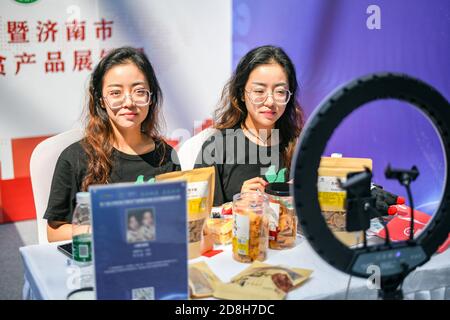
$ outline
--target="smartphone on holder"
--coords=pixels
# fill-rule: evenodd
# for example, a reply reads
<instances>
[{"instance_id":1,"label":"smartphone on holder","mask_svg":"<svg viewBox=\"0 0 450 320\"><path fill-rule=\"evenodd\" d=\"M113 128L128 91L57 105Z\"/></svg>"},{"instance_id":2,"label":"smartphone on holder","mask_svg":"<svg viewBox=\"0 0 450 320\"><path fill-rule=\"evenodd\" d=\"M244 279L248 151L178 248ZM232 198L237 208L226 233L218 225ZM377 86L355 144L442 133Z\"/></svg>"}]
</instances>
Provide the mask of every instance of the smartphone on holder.
<instances>
[{"instance_id":1,"label":"smartphone on holder","mask_svg":"<svg viewBox=\"0 0 450 320\"><path fill-rule=\"evenodd\" d=\"M59 251L60 251L68 257L72 259L72 242L70 242L65 244L59 245L57 247Z\"/></svg>"}]
</instances>

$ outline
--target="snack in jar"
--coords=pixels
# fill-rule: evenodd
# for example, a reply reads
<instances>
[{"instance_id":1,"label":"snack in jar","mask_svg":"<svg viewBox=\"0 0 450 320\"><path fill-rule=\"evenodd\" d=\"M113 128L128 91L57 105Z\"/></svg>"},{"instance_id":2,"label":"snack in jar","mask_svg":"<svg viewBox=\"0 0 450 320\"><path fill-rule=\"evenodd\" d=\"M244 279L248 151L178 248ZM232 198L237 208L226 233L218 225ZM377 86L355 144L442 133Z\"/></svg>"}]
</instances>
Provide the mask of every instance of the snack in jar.
<instances>
[{"instance_id":1,"label":"snack in jar","mask_svg":"<svg viewBox=\"0 0 450 320\"><path fill-rule=\"evenodd\" d=\"M233 234L232 247L233 257L236 261L248 263L252 262L256 260L263 261L266 259L268 244L268 223L267 212L269 208L267 196L259 192L247 192L236 194L233 198Z\"/></svg>"},{"instance_id":2,"label":"snack in jar","mask_svg":"<svg viewBox=\"0 0 450 320\"><path fill-rule=\"evenodd\" d=\"M185 180L187 183L187 200L188 222L189 239L188 250L188 255L189 259L197 258L203 253L213 249L213 239L206 229L206 220L210 215L213 202L215 180L215 169L212 167L199 168L185 171L176 171L162 174L155 177L157 182L164 181L174 181Z\"/></svg>"},{"instance_id":3,"label":"snack in jar","mask_svg":"<svg viewBox=\"0 0 450 320\"><path fill-rule=\"evenodd\" d=\"M274 249L281 249L292 248L295 244L297 233L297 229L298 219L293 206L293 198L290 194L288 183L275 182L273 183L269 183L265 188L265 192L268 198L269 204L272 209L272 213L269 217L269 248Z\"/></svg>"},{"instance_id":4,"label":"snack in jar","mask_svg":"<svg viewBox=\"0 0 450 320\"><path fill-rule=\"evenodd\" d=\"M211 233L214 240L214 243L219 245L224 244L228 244L232 242L232 237L233 219L225 218L209 218L207 221L207 226Z\"/></svg>"}]
</instances>

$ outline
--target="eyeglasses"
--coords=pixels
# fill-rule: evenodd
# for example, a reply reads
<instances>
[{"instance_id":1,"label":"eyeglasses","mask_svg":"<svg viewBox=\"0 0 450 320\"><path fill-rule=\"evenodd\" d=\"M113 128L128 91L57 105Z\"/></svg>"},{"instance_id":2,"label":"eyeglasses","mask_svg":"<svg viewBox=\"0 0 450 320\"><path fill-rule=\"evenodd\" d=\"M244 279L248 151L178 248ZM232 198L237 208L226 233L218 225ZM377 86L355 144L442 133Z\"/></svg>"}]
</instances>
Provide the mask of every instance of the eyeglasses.
<instances>
[{"instance_id":1,"label":"eyeglasses","mask_svg":"<svg viewBox=\"0 0 450 320\"><path fill-rule=\"evenodd\" d=\"M245 91L248 95L248 96L252 103L256 105L260 105L264 103L267 99L269 95L272 96L273 99L276 104L282 105L286 105L289 101L292 94L289 90L282 88L278 88L273 91L273 92L269 94L270 93L266 90L260 89L252 89L249 91L245 90Z\"/></svg>"},{"instance_id":2,"label":"eyeglasses","mask_svg":"<svg viewBox=\"0 0 450 320\"><path fill-rule=\"evenodd\" d=\"M138 107L145 107L149 105L150 99L152 94L149 90L143 89L137 89L129 95L120 90L113 90L107 93L103 98L110 109L114 110L122 108L122 107L126 101L127 97L131 97L130 98L133 104Z\"/></svg>"}]
</instances>

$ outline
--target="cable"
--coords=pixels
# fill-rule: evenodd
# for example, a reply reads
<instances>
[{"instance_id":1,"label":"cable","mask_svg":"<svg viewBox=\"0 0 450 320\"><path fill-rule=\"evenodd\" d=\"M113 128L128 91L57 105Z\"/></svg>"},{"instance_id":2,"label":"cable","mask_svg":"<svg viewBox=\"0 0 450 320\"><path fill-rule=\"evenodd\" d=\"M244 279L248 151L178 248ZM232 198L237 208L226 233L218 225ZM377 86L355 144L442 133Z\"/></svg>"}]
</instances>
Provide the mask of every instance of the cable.
<instances>
[{"instance_id":1,"label":"cable","mask_svg":"<svg viewBox=\"0 0 450 320\"><path fill-rule=\"evenodd\" d=\"M410 204L410 234L409 238L411 242L414 238L414 207L412 194L410 186L411 182L416 180L419 174L418 168L414 165L410 170L398 169L392 169L389 163L385 171L386 178L391 179L397 179L401 185L405 186Z\"/></svg>"},{"instance_id":2,"label":"cable","mask_svg":"<svg viewBox=\"0 0 450 320\"><path fill-rule=\"evenodd\" d=\"M348 300L348 295L351 281L352 277L352 276L350 273L349 279L348 281L345 295L345 299L343 300Z\"/></svg>"},{"instance_id":3,"label":"cable","mask_svg":"<svg viewBox=\"0 0 450 320\"><path fill-rule=\"evenodd\" d=\"M384 220L383 217L379 211L375 209L373 209L372 212L376 213L377 217L377 218L383 226L386 234L384 235L386 236L385 241L385 245L389 246L391 242L390 237L389 230L387 226L387 224Z\"/></svg>"},{"instance_id":4,"label":"cable","mask_svg":"<svg viewBox=\"0 0 450 320\"><path fill-rule=\"evenodd\" d=\"M345 291L345 299L343 300L348 300L348 294L350 290L350 284L352 280L352 274L350 274L350 278L349 276L347 284L347 289ZM366 243L365 245L367 245L366 235L366 231L363 231L363 238ZM359 243L359 235L357 235L356 238L356 243Z\"/></svg>"},{"instance_id":5,"label":"cable","mask_svg":"<svg viewBox=\"0 0 450 320\"><path fill-rule=\"evenodd\" d=\"M384 235L386 236L385 240L385 244L388 246L390 245L391 241L390 242L390 237L389 230L387 224L384 220L382 216L380 215L378 218L378 219L383 226L386 234Z\"/></svg>"},{"instance_id":6,"label":"cable","mask_svg":"<svg viewBox=\"0 0 450 320\"><path fill-rule=\"evenodd\" d=\"M366 230L363 230L363 247L366 248L367 248L367 241Z\"/></svg>"},{"instance_id":7,"label":"cable","mask_svg":"<svg viewBox=\"0 0 450 320\"><path fill-rule=\"evenodd\" d=\"M411 218L410 225L410 240L413 240L414 238L414 207L412 194L409 181L405 184L405 186L407 191L408 199L410 203L410 220Z\"/></svg>"},{"instance_id":8,"label":"cable","mask_svg":"<svg viewBox=\"0 0 450 320\"><path fill-rule=\"evenodd\" d=\"M363 247L366 248L367 248L367 242L366 229L364 229L362 230L363 236ZM363 216L362 214L358 214L358 219L360 223L360 225L364 225ZM356 203L360 203L361 201L361 197L360 199L359 194L356 198ZM367 211L366 206L364 206L363 210L366 211ZM357 239L357 243L359 243L359 236Z\"/></svg>"}]
</instances>

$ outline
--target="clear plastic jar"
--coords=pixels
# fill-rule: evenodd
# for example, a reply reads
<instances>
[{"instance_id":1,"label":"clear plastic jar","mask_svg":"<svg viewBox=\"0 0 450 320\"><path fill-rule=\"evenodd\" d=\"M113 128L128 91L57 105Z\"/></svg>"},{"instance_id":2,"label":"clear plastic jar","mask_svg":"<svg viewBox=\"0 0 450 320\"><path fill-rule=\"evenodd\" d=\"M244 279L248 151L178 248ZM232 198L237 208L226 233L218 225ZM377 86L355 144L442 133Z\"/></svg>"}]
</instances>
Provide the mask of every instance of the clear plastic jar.
<instances>
[{"instance_id":1,"label":"clear plastic jar","mask_svg":"<svg viewBox=\"0 0 450 320\"><path fill-rule=\"evenodd\" d=\"M272 208L272 214L269 219L269 248L274 249L281 249L292 248L295 244L297 232L298 219L293 206L293 197L290 195L288 183L271 183L266 186L265 191L268 198L270 207Z\"/></svg>"},{"instance_id":2,"label":"clear plastic jar","mask_svg":"<svg viewBox=\"0 0 450 320\"><path fill-rule=\"evenodd\" d=\"M267 211L269 208L268 199L264 194L257 192L237 193L233 198L233 235L232 246L233 258L240 262L250 263L255 260L264 261L267 255L268 241L268 224Z\"/></svg>"}]
</instances>

